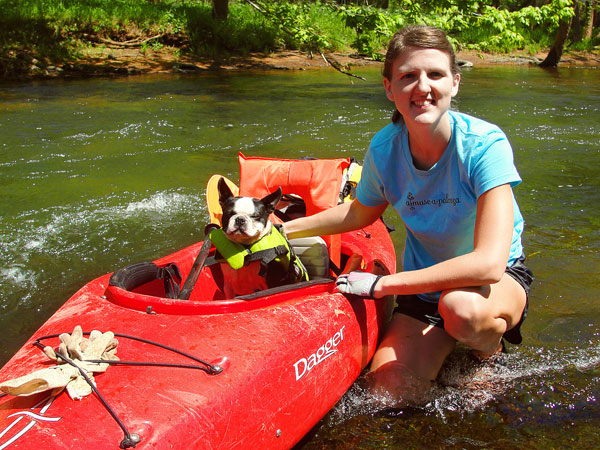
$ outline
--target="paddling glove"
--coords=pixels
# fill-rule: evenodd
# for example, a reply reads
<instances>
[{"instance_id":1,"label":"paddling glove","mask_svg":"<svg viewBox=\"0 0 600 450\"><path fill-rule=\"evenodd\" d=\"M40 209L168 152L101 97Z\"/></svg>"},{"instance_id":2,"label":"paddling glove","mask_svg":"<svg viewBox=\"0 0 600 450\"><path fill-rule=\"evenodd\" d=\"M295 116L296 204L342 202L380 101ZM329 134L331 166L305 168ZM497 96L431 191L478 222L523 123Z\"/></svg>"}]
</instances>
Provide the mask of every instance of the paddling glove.
<instances>
[{"instance_id":1,"label":"paddling glove","mask_svg":"<svg viewBox=\"0 0 600 450\"><path fill-rule=\"evenodd\" d=\"M351 294L369 298L374 298L374 290L377 283L382 276L360 271L354 271L347 274L343 274L336 279L336 284L339 291L346 294Z\"/></svg>"}]
</instances>

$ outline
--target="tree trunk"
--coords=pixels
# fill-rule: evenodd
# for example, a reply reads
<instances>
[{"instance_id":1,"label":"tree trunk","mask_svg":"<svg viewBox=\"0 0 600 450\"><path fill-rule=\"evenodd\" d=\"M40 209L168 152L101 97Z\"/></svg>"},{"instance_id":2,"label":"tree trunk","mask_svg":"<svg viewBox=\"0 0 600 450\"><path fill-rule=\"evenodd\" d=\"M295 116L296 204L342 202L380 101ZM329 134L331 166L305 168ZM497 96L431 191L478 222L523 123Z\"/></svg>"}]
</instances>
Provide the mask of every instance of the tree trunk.
<instances>
[{"instance_id":1,"label":"tree trunk","mask_svg":"<svg viewBox=\"0 0 600 450\"><path fill-rule=\"evenodd\" d=\"M228 4L229 0L213 0L213 4L212 15L215 19L225 20L228 16Z\"/></svg>"},{"instance_id":2,"label":"tree trunk","mask_svg":"<svg viewBox=\"0 0 600 450\"><path fill-rule=\"evenodd\" d=\"M588 6L588 12L587 21L584 26L583 37L585 39L590 39L591 41L592 36L594 20L596 0L591 0Z\"/></svg>"},{"instance_id":3,"label":"tree trunk","mask_svg":"<svg viewBox=\"0 0 600 450\"><path fill-rule=\"evenodd\" d=\"M554 43L549 52L546 58L539 66L542 67L557 67L560 61L569 32L571 24L571 18L567 19L567 20L560 23L556 34Z\"/></svg>"},{"instance_id":4,"label":"tree trunk","mask_svg":"<svg viewBox=\"0 0 600 450\"><path fill-rule=\"evenodd\" d=\"M577 0L573 2L574 4L574 15L572 19L571 30L571 42L574 43L581 42L582 38L582 22L581 18L584 13L585 9L582 0Z\"/></svg>"}]
</instances>

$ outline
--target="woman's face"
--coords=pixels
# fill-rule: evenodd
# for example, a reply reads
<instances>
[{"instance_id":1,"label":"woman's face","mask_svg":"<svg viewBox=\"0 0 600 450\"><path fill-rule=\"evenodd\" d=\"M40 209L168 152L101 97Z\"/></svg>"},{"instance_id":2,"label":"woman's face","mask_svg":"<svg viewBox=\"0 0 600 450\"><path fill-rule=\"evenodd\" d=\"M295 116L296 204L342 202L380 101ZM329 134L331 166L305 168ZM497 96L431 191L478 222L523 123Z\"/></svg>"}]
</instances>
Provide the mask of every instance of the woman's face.
<instances>
[{"instance_id":1,"label":"woman's face","mask_svg":"<svg viewBox=\"0 0 600 450\"><path fill-rule=\"evenodd\" d=\"M451 99L457 94L461 75L452 73L450 55L436 49L425 49L413 47L409 47L393 61L391 79L384 78L384 87L388 98L395 103L397 109L403 117L404 121L409 129L414 125L431 125L435 126L450 108Z\"/></svg>"}]
</instances>

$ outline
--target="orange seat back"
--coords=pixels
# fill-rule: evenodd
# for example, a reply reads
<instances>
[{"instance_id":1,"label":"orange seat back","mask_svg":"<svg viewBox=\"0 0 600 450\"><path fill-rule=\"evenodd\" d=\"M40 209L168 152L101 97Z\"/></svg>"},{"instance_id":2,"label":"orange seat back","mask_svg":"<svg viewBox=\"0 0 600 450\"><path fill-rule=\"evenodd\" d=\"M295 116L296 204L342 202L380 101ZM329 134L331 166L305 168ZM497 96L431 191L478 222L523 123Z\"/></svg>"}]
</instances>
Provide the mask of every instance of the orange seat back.
<instances>
[{"instance_id":1,"label":"orange seat back","mask_svg":"<svg viewBox=\"0 0 600 450\"><path fill-rule=\"evenodd\" d=\"M343 172L350 164L350 158L305 160L277 159L258 157L247 157L240 153L239 157L240 171L239 195L244 196L263 197L281 186L283 194L293 194L302 197L306 205L306 215L312 215L335 206L339 203L339 198ZM341 235L323 236L328 246L331 260L339 267L341 252Z\"/></svg>"}]
</instances>

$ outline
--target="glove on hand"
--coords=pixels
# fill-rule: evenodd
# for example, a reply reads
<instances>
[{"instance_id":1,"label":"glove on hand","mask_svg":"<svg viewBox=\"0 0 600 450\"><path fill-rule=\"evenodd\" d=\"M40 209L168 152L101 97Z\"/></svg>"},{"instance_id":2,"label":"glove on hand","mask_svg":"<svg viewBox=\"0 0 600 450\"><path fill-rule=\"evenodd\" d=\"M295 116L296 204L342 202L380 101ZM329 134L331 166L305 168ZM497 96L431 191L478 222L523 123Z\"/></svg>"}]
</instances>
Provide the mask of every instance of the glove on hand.
<instances>
[{"instance_id":1,"label":"glove on hand","mask_svg":"<svg viewBox=\"0 0 600 450\"><path fill-rule=\"evenodd\" d=\"M338 290L343 293L356 295L369 298L374 298L374 290L377 283L382 276L360 271L354 271L347 274L343 274L337 278L336 283Z\"/></svg>"}]
</instances>

